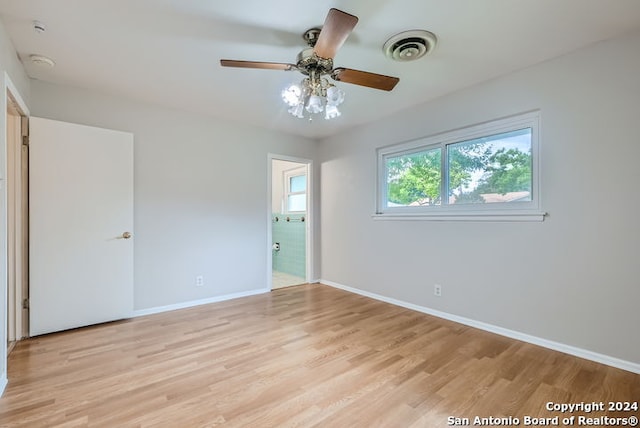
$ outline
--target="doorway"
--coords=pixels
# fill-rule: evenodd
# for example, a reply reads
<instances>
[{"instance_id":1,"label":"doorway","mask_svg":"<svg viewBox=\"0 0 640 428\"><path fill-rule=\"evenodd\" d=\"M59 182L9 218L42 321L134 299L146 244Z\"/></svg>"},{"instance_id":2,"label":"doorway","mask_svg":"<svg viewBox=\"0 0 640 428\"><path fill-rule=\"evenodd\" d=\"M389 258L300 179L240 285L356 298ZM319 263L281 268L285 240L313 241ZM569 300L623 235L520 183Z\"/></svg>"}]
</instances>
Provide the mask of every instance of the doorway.
<instances>
[{"instance_id":1,"label":"doorway","mask_svg":"<svg viewBox=\"0 0 640 428\"><path fill-rule=\"evenodd\" d=\"M269 281L271 290L310 282L311 266L311 222L312 218L311 201L311 162L307 160L275 155L269 158L270 181L269 216L269 247L268 251Z\"/></svg>"},{"instance_id":2,"label":"doorway","mask_svg":"<svg viewBox=\"0 0 640 428\"><path fill-rule=\"evenodd\" d=\"M7 258L7 355L11 352L16 342L28 336L29 321L28 300L28 154L28 120L25 108L11 89L7 89L6 120L6 166Z\"/></svg>"}]
</instances>

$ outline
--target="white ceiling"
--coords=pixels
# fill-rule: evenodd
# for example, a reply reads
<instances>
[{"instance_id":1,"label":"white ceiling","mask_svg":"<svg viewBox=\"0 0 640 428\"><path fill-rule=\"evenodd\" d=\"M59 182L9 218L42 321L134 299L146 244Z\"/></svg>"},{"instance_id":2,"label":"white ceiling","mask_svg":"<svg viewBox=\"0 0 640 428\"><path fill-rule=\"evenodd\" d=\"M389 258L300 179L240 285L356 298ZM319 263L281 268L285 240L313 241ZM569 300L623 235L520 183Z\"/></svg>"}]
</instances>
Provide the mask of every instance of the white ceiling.
<instances>
[{"instance_id":1,"label":"white ceiling","mask_svg":"<svg viewBox=\"0 0 640 428\"><path fill-rule=\"evenodd\" d=\"M341 1L259 0L0 0L1 17L30 78L84 88L314 138L325 137L351 127L380 119L392 113L460 89L546 60L602 40L640 28L640 0L346 0ZM295 63L296 54L306 46L300 35L309 28L322 25L331 6L358 16L360 21L335 58L334 65L400 77L400 84L390 93L343 83L338 85L347 93L341 117L330 121L318 119L311 122L289 116L279 94L288 83L300 80L301 74L282 71L224 68L219 65L220 58ZM432 53L415 62L401 63L386 59L381 47L391 35L411 29L426 29L438 35L438 45ZM32 65L28 59L30 54L43 54L55 60L56 68L48 69ZM35 33L32 20L40 20L48 27L44 34Z\"/></svg>"}]
</instances>

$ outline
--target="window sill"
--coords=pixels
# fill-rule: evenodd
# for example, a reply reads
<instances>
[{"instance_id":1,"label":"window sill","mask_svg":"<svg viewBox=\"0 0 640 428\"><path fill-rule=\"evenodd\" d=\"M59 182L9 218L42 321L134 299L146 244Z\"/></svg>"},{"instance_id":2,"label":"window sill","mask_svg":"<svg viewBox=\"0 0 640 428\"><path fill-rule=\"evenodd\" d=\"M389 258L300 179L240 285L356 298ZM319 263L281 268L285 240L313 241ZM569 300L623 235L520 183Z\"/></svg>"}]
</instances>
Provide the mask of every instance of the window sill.
<instances>
[{"instance_id":1,"label":"window sill","mask_svg":"<svg viewBox=\"0 0 640 428\"><path fill-rule=\"evenodd\" d=\"M372 219L376 221L451 221L455 222L459 221L476 222L542 222L547 214L544 212L507 212L503 213L489 212L461 212L434 213L380 213L372 215Z\"/></svg>"}]
</instances>

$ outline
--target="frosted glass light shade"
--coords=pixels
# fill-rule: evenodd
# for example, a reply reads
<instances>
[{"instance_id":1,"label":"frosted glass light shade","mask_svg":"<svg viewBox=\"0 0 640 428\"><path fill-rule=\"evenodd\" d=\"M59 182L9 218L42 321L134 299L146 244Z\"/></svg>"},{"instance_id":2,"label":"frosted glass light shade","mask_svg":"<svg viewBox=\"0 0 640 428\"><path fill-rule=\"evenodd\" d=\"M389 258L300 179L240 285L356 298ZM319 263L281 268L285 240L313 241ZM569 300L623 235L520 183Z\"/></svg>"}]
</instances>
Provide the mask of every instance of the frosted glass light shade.
<instances>
[{"instance_id":1,"label":"frosted glass light shade","mask_svg":"<svg viewBox=\"0 0 640 428\"><path fill-rule=\"evenodd\" d=\"M328 104L325 108L325 119L329 120L330 119L338 117L342 114L341 113L335 105Z\"/></svg>"},{"instance_id":2,"label":"frosted glass light shade","mask_svg":"<svg viewBox=\"0 0 640 428\"><path fill-rule=\"evenodd\" d=\"M301 103L292 107L287 111L291 114L296 117L300 118L304 118L303 112L304 110L304 105L305 104Z\"/></svg>"},{"instance_id":3,"label":"frosted glass light shade","mask_svg":"<svg viewBox=\"0 0 640 428\"><path fill-rule=\"evenodd\" d=\"M298 105L301 100L302 89L297 84L293 84L286 88L282 92L282 97L285 103L292 107Z\"/></svg>"},{"instance_id":4,"label":"frosted glass light shade","mask_svg":"<svg viewBox=\"0 0 640 428\"><path fill-rule=\"evenodd\" d=\"M337 106L341 104L344 100L345 94L342 90L332 85L327 90L327 105Z\"/></svg>"},{"instance_id":5,"label":"frosted glass light shade","mask_svg":"<svg viewBox=\"0 0 640 428\"><path fill-rule=\"evenodd\" d=\"M310 113L316 114L322 112L323 110L323 101L321 97L317 95L311 95L309 98L306 108L306 110Z\"/></svg>"}]
</instances>

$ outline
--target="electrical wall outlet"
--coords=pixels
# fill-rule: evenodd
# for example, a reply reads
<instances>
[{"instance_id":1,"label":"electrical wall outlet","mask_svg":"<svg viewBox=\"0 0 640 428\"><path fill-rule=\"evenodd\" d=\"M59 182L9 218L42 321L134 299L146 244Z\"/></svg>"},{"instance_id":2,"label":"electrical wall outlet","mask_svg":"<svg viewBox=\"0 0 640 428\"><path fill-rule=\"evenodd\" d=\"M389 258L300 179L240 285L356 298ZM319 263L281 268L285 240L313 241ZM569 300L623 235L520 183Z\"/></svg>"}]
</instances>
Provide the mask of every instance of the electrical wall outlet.
<instances>
[{"instance_id":1,"label":"electrical wall outlet","mask_svg":"<svg viewBox=\"0 0 640 428\"><path fill-rule=\"evenodd\" d=\"M195 281L195 285L198 287L200 287L204 285L204 277L201 275L197 275Z\"/></svg>"},{"instance_id":2,"label":"electrical wall outlet","mask_svg":"<svg viewBox=\"0 0 640 428\"><path fill-rule=\"evenodd\" d=\"M441 297L442 295L442 286L438 284L435 284L434 287L434 295L438 297Z\"/></svg>"}]
</instances>

